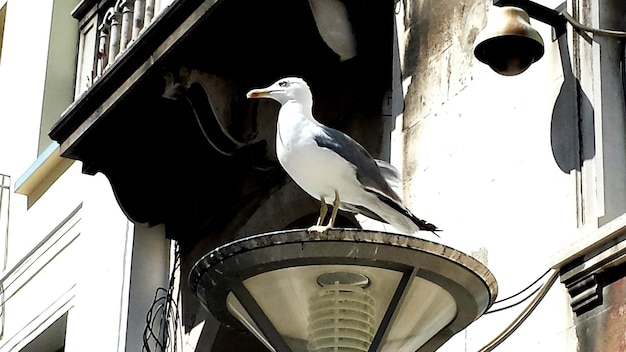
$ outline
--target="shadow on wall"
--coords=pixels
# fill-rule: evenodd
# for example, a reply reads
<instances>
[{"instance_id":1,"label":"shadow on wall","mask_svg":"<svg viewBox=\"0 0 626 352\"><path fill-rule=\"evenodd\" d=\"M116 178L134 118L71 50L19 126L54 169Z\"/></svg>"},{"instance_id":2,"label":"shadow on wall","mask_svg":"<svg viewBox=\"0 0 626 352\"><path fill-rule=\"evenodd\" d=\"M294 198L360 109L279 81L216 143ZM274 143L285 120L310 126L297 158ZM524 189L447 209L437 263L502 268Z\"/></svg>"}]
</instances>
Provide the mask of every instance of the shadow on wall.
<instances>
[{"instance_id":1,"label":"shadow on wall","mask_svg":"<svg viewBox=\"0 0 626 352\"><path fill-rule=\"evenodd\" d=\"M592 159L595 155L595 143L594 110L590 100L581 88L579 80L572 71L567 41L567 35L562 35L558 41L564 76L564 80L554 106L551 124L551 145L554 158L562 172L569 173L574 170L581 171L581 167L584 161Z\"/></svg>"}]
</instances>

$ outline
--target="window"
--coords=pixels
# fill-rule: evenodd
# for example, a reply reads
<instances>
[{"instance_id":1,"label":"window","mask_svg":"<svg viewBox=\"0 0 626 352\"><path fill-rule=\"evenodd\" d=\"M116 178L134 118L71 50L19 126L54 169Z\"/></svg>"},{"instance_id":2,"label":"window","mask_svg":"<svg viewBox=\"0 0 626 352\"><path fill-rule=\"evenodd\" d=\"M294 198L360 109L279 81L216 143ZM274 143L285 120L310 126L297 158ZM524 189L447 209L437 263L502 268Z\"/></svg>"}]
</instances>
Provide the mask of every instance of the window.
<instances>
[{"instance_id":1,"label":"window","mask_svg":"<svg viewBox=\"0 0 626 352\"><path fill-rule=\"evenodd\" d=\"M65 314L54 322L34 339L19 351L22 352L62 352L65 348L65 340L67 321L67 314Z\"/></svg>"}]
</instances>

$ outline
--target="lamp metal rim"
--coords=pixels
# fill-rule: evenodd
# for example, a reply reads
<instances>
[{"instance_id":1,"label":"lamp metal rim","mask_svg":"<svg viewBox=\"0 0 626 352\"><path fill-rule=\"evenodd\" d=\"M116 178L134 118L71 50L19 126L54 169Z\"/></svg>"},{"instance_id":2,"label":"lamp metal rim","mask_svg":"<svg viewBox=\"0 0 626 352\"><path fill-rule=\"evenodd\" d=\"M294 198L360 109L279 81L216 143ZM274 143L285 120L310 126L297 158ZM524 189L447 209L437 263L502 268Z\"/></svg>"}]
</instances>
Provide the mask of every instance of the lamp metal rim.
<instances>
[{"instance_id":1,"label":"lamp metal rim","mask_svg":"<svg viewBox=\"0 0 626 352\"><path fill-rule=\"evenodd\" d=\"M464 253L446 245L407 235L359 229L343 228L333 228L323 233L309 232L303 229L283 230L259 234L234 240L212 250L200 258L192 268L189 274L189 281L192 292L196 292L197 280L206 270L230 257L255 249L277 245L282 245L292 243L300 243L326 241L332 241L379 244L411 249L420 251L453 260L460 265L475 272L481 279L487 283L493 296L492 303L498 292L496 279L490 271L478 260Z\"/></svg>"},{"instance_id":2,"label":"lamp metal rim","mask_svg":"<svg viewBox=\"0 0 626 352\"><path fill-rule=\"evenodd\" d=\"M456 301L458 310L454 319L441 331L436 334L420 351L434 350L483 314L495 301L498 292L496 278L484 265L474 258L448 246L412 236L359 229L331 229L323 233L310 232L300 229L272 232L239 239L216 248L203 256L191 269L188 280L192 292L217 319L228 325L239 325L226 307L226 297L230 293L242 292L249 296L243 284L246 279L270 271L298 266L315 265L348 265L377 267L401 272L433 282L450 293Z\"/></svg>"}]
</instances>

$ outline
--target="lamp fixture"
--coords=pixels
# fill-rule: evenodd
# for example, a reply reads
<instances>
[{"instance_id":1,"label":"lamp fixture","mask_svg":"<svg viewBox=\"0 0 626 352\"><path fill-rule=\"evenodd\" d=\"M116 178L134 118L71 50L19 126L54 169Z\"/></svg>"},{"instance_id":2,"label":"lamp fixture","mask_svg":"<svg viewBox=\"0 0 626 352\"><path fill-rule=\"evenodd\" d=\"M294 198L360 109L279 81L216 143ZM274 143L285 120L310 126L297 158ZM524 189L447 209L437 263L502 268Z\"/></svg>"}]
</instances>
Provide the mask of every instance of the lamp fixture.
<instances>
[{"instance_id":1,"label":"lamp fixture","mask_svg":"<svg viewBox=\"0 0 626 352\"><path fill-rule=\"evenodd\" d=\"M488 65L496 72L502 75L511 76L520 74L529 68L531 64L539 60L544 55L544 43L539 33L531 26L528 13L517 7L494 8L490 14L488 24L477 36L474 54L478 60Z\"/></svg>"},{"instance_id":2,"label":"lamp fixture","mask_svg":"<svg viewBox=\"0 0 626 352\"><path fill-rule=\"evenodd\" d=\"M501 8L491 13L487 25L476 38L474 50L475 57L480 61L488 65L496 72L502 75L510 76L517 75L523 72L544 55L544 44L540 34L530 25L530 17L551 25L554 33L553 38L557 38L565 33L567 20L557 11L528 0L494 0L493 4Z\"/></svg>"},{"instance_id":3,"label":"lamp fixture","mask_svg":"<svg viewBox=\"0 0 626 352\"><path fill-rule=\"evenodd\" d=\"M447 246L409 236L381 232L349 229L331 229L324 233L310 233L304 230L281 231L239 239L209 252L193 266L189 278L192 292L213 315L225 324L247 328L272 352L375 351L412 352L433 351L484 313L494 301L497 294L496 280L486 267L473 258Z\"/></svg>"},{"instance_id":4,"label":"lamp fixture","mask_svg":"<svg viewBox=\"0 0 626 352\"><path fill-rule=\"evenodd\" d=\"M501 7L502 11L495 11L491 14L487 25L476 38L474 49L474 55L480 61L488 65L497 73L508 76L520 74L543 56L544 50L543 41L540 35L530 24L530 17L553 26L553 41L566 33L566 23L570 24L579 31L620 38L626 38L626 32L621 31L598 29L583 25L565 11L565 3L554 10L529 0L493 0L493 5Z\"/></svg>"}]
</instances>

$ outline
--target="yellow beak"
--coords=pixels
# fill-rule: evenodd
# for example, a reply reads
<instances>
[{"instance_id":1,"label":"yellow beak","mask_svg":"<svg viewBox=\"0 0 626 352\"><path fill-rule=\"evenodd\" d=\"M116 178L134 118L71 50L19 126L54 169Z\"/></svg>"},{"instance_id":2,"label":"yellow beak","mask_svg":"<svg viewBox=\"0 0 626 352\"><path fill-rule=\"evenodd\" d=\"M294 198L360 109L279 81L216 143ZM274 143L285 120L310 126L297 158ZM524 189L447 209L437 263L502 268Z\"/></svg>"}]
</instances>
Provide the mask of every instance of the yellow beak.
<instances>
[{"instance_id":1,"label":"yellow beak","mask_svg":"<svg viewBox=\"0 0 626 352\"><path fill-rule=\"evenodd\" d=\"M254 90L250 90L246 95L247 98L271 98L270 93L271 92L265 89L252 89Z\"/></svg>"}]
</instances>

